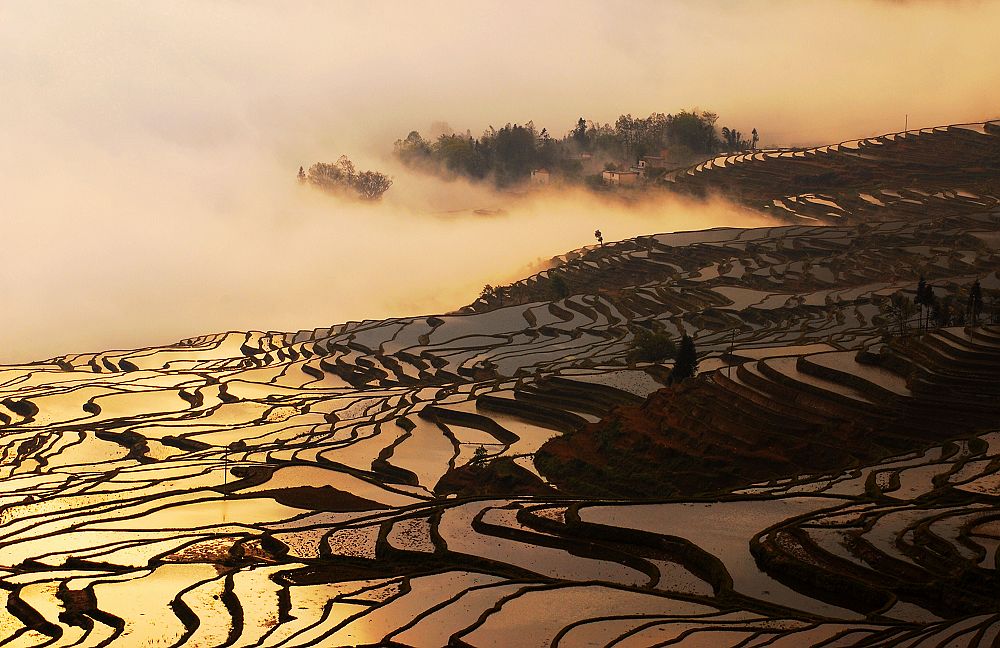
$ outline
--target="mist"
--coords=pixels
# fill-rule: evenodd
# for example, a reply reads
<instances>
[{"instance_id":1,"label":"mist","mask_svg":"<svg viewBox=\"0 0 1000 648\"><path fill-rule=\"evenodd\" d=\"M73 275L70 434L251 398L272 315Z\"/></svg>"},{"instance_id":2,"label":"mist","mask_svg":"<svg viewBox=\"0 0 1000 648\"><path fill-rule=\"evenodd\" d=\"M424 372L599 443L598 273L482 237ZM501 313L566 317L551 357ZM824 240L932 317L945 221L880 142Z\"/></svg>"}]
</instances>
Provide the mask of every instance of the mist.
<instances>
[{"instance_id":1,"label":"mist","mask_svg":"<svg viewBox=\"0 0 1000 648\"><path fill-rule=\"evenodd\" d=\"M71 352L160 344L221 329L308 329L353 319L436 313L472 302L484 283L504 283L534 271L538 261L593 242L592 231L600 227L607 241L653 232L766 223L761 217L718 201L699 203L663 198L631 206L574 191L519 196L494 192L486 186L409 174L389 159L393 140L438 121L478 133L489 126L530 120L560 137L579 117L612 122L619 113L673 112L697 106L720 113L720 124L761 131L763 144L816 144L898 130L907 112L910 128L997 117L1000 104L1000 43L993 32L1000 19L1000 3L766 2L742 5L720 2L631 3L627 8L595 3L259 3L5 3L0 16L0 115L6 139L0 150L0 205L6 244L0 261L5 301L0 322L0 360L22 361ZM296 185L297 166L341 156L394 175L395 183L378 206L344 202ZM474 209L503 210L493 217L469 214Z\"/></svg>"}]
</instances>

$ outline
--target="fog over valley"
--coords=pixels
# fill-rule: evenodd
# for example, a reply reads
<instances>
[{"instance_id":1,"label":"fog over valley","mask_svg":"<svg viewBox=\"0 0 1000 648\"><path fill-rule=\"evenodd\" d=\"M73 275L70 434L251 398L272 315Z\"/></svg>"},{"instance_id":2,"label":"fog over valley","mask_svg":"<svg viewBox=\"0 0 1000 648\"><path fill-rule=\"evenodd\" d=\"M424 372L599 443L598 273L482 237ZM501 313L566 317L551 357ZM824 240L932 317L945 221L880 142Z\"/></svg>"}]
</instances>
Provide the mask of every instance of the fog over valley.
<instances>
[{"instance_id":1,"label":"fog over valley","mask_svg":"<svg viewBox=\"0 0 1000 648\"><path fill-rule=\"evenodd\" d=\"M854 646L979 648L1000 642L1000 0L545 0L296 0L0 1L0 283L0 646L347 647Z\"/></svg>"},{"instance_id":2,"label":"fog over valley","mask_svg":"<svg viewBox=\"0 0 1000 648\"><path fill-rule=\"evenodd\" d=\"M415 128L429 134L435 121L477 135L490 126L530 120L561 138L580 116L606 123L627 112L637 116L699 107L720 113L720 123L761 131L763 145L816 144L902 129L904 106L912 105L910 128L996 117L1000 83L984 83L977 62L997 59L1000 46L991 32L1000 19L996 3L848 3L835 8L817 2L631 4L628 10L566 3L498 3L472 11L464 2L434 4L435 19L426 21L428 8L391 3L335 4L170 3L147 8L129 3L64 3L56 12L28 2L5 4L0 25L0 119L5 126L0 203L8 244L0 262L6 303L0 328L0 358L17 362L73 351L162 343L219 329L305 329L348 320L444 312L471 302L485 283L504 283L539 270L544 259L591 243L598 227L608 241L661 231L767 224L767 219L719 200L700 202L656 196L632 205L581 190L510 194L461 180L448 181L408 171L391 158L392 142ZM393 188L375 206L340 200L298 186L293 179L298 166L343 155L393 176Z\"/></svg>"}]
</instances>

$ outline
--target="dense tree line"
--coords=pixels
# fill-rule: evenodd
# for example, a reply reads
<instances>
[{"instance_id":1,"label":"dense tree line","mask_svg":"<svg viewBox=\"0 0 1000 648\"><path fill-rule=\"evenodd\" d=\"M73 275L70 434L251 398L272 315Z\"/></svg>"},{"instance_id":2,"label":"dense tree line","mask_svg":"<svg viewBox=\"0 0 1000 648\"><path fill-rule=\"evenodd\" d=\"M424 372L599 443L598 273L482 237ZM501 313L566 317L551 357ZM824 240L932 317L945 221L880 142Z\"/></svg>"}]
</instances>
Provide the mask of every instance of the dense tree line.
<instances>
[{"instance_id":1,"label":"dense tree line","mask_svg":"<svg viewBox=\"0 0 1000 648\"><path fill-rule=\"evenodd\" d=\"M582 118L561 138L553 137L546 128L538 130L531 121L524 125L509 123L498 129L491 127L478 138L467 131L464 135L452 133L443 134L432 140L424 139L417 130L395 142L394 153L404 163L411 167L479 180L490 179L498 186L507 186L528 180L532 170L543 168L570 180L582 180L587 160L630 166L643 156L656 156L668 149L674 158L703 157L722 151L747 150L757 145L758 136L755 128L748 139L739 131L724 126L720 132L716 130L717 115L711 111L681 111L676 115L656 113L644 118L622 115L612 124L589 121Z\"/></svg>"}]
</instances>

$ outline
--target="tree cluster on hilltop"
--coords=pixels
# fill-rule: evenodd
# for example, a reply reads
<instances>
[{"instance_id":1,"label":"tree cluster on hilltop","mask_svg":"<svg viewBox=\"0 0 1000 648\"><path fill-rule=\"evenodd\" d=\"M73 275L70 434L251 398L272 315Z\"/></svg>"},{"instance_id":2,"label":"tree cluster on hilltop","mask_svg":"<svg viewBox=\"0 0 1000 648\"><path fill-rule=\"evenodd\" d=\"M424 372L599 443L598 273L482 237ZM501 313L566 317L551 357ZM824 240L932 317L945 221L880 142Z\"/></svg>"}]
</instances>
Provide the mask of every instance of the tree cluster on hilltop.
<instances>
[{"instance_id":1,"label":"tree cluster on hilltop","mask_svg":"<svg viewBox=\"0 0 1000 648\"><path fill-rule=\"evenodd\" d=\"M994 297L991 311L986 313L986 304L980 279L975 279L967 288L956 295L937 295L934 285L929 284L922 275L918 282L913 299L899 291L880 301L879 305L882 316L892 328L884 330L884 335L895 333L901 336L908 334L915 315L917 330L929 330L932 325L937 327L978 325L982 316L987 314L989 322L996 323L1000 322L1000 299Z\"/></svg>"},{"instance_id":2,"label":"tree cluster on hilltop","mask_svg":"<svg viewBox=\"0 0 1000 648\"><path fill-rule=\"evenodd\" d=\"M319 162L311 165L307 171L301 166L298 172L298 179L300 183L309 185L330 193L355 197L369 201L378 200L392 186L392 179L380 172L371 170L357 171L352 161L346 156L341 156L336 163L327 163Z\"/></svg>"},{"instance_id":3,"label":"tree cluster on hilltop","mask_svg":"<svg viewBox=\"0 0 1000 648\"><path fill-rule=\"evenodd\" d=\"M742 151L756 147L758 136L755 128L747 139L740 131L726 127L716 130L717 114L707 111L691 110L672 115L656 113L644 118L622 115L612 124L589 121L582 118L560 138L555 137L545 128L538 130L531 121L523 125L509 123L498 129L491 127L477 138L468 131L463 135L449 132L428 141L416 131L395 142L394 151L399 160L411 168L480 180L491 179L499 188L526 181L534 169L545 169L570 181L583 181L585 176L606 166L628 167L644 156L663 157L664 152L677 166L682 162L704 157L723 151Z\"/></svg>"}]
</instances>

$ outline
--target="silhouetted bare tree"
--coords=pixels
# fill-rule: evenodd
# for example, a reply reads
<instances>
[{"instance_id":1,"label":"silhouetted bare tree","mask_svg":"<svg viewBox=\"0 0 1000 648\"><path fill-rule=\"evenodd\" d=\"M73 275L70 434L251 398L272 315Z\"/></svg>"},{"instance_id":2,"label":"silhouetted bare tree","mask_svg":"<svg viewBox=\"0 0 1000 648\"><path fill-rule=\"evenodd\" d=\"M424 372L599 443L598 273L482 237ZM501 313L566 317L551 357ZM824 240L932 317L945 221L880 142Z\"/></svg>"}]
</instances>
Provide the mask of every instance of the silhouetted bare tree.
<instances>
[{"instance_id":1,"label":"silhouetted bare tree","mask_svg":"<svg viewBox=\"0 0 1000 648\"><path fill-rule=\"evenodd\" d=\"M883 311L891 320L896 327L900 336L905 334L909 320L915 312L915 308L912 300L908 297L900 293L895 293L887 300L882 302L881 307Z\"/></svg>"}]
</instances>

